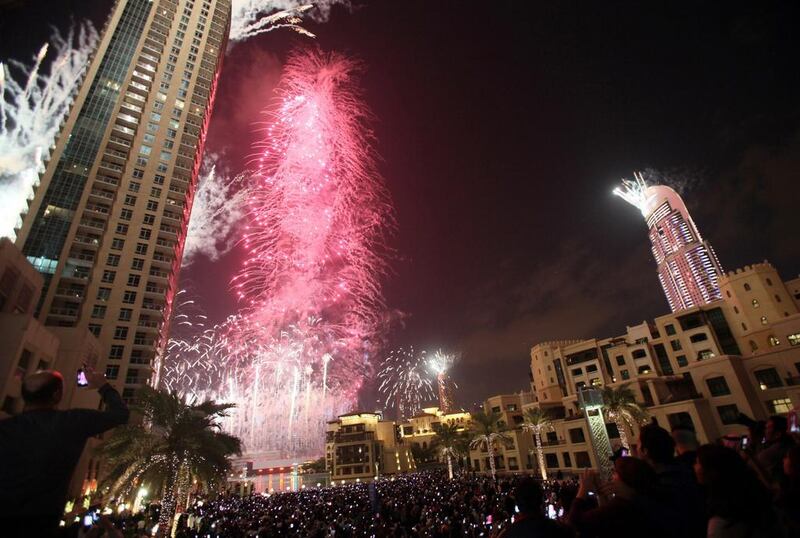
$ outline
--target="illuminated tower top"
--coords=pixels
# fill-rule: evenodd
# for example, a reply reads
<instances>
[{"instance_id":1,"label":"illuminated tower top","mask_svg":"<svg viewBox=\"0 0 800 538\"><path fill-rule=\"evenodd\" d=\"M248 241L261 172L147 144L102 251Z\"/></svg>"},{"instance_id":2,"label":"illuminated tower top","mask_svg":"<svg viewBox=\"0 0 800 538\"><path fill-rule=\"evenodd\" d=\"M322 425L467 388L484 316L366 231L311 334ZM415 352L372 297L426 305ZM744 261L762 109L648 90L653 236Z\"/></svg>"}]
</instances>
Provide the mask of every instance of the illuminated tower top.
<instances>
[{"instance_id":1,"label":"illuminated tower top","mask_svg":"<svg viewBox=\"0 0 800 538\"><path fill-rule=\"evenodd\" d=\"M672 188L662 185L648 185L640 173L634 173L634 180L622 180L622 187L615 188L614 193L639 209L648 226L652 252L657 264L659 280L673 312L704 304L720 299L719 279L722 270L711 245L702 238L682 199Z\"/></svg>"}]
</instances>

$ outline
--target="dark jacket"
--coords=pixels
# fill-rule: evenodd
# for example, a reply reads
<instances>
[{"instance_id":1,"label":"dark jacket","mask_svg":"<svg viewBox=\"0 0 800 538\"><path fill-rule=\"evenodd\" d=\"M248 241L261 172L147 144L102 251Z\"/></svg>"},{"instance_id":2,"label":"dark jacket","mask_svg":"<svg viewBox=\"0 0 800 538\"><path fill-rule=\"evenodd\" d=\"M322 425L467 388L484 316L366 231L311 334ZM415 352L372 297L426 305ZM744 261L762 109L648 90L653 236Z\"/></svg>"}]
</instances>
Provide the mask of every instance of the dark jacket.
<instances>
[{"instance_id":1,"label":"dark jacket","mask_svg":"<svg viewBox=\"0 0 800 538\"><path fill-rule=\"evenodd\" d=\"M615 497L600 507L591 499L577 498L573 501L567 521L575 528L581 538L638 538L642 537L655 538L664 538L671 536L664 521L663 514L658 505L653 499L638 497L632 500Z\"/></svg>"},{"instance_id":2,"label":"dark jacket","mask_svg":"<svg viewBox=\"0 0 800 538\"><path fill-rule=\"evenodd\" d=\"M542 515L529 516L525 514L518 514L515 522L499 534L498 538L573 538L574 532L568 527L549 519Z\"/></svg>"},{"instance_id":3,"label":"dark jacket","mask_svg":"<svg viewBox=\"0 0 800 538\"><path fill-rule=\"evenodd\" d=\"M129 411L116 390L108 383L98 390L105 404L105 410L78 409L62 410L47 409L27 411L7 419L0 421L0 519L46 516L60 517L64 509L70 480L88 438L99 434L128 421Z\"/></svg>"}]
</instances>

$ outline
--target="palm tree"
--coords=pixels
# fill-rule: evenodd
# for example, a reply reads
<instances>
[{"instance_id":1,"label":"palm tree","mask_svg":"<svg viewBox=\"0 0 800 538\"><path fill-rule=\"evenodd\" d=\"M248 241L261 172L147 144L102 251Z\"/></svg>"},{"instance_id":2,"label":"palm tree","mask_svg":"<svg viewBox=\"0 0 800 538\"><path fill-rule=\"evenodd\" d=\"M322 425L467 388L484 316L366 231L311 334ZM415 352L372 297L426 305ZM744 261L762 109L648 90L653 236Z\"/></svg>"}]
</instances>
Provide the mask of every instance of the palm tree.
<instances>
[{"instance_id":1,"label":"palm tree","mask_svg":"<svg viewBox=\"0 0 800 538\"><path fill-rule=\"evenodd\" d=\"M524 413L524 421L522 425L522 429L533 434L535 442L537 457L541 475L543 480L547 480L547 475L542 446L541 435L545 432L553 430L552 418L549 412L537 407L527 409Z\"/></svg>"},{"instance_id":2,"label":"palm tree","mask_svg":"<svg viewBox=\"0 0 800 538\"><path fill-rule=\"evenodd\" d=\"M459 430L459 426L452 423L444 424L434 424L434 429L436 436L431 444L438 449L445 458L448 466L448 474L450 479L453 479L453 466L452 461L456 454L463 435Z\"/></svg>"},{"instance_id":3,"label":"palm tree","mask_svg":"<svg viewBox=\"0 0 800 538\"><path fill-rule=\"evenodd\" d=\"M644 407L635 401L635 394L629 387L629 382L618 386L616 389L608 386L602 388L603 406L603 410L607 419L615 423L619 432L621 442L624 448L630 449L630 446L625 428L628 427L633 433L633 425L637 423L641 424L647 421L648 415Z\"/></svg>"},{"instance_id":4,"label":"palm tree","mask_svg":"<svg viewBox=\"0 0 800 538\"><path fill-rule=\"evenodd\" d=\"M241 440L221 431L217 420L235 405L208 400L198 404L188 403L177 394L144 387L140 391L132 408L142 415L142 421L115 429L110 437L99 447L99 451L109 464L109 471L105 479L112 495L129 495L135 483L146 483L163 491L158 528L168 536L174 512L186 498L193 477L211 486L224 479L231 466L228 457L241 452Z\"/></svg>"},{"instance_id":5,"label":"palm tree","mask_svg":"<svg viewBox=\"0 0 800 538\"><path fill-rule=\"evenodd\" d=\"M485 448L489 454L490 469L493 480L496 480L496 466L494 456L494 448L497 442L501 442L507 445L512 441L511 437L506 433L507 429L499 427L498 422L501 415L497 412L493 412L488 414L483 411L478 411L472 415L471 432L472 439L469 446L473 449L480 449Z\"/></svg>"}]
</instances>

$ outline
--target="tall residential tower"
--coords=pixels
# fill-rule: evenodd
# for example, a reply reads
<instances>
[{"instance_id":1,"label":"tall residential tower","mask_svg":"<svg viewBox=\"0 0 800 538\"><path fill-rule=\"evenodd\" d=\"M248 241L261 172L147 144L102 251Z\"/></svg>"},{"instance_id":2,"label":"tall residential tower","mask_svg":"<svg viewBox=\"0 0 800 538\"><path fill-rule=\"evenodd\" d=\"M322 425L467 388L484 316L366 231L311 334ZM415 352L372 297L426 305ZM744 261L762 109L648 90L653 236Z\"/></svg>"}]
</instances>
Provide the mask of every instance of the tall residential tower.
<instances>
[{"instance_id":1,"label":"tall residential tower","mask_svg":"<svg viewBox=\"0 0 800 538\"><path fill-rule=\"evenodd\" d=\"M50 326L87 328L99 339L102 356L98 364L127 397L151 376L151 365L166 341L168 322L205 140L230 25L232 0L120 0L116 1L72 109L58 137L34 199L17 234L17 245L44 278L44 287L37 311L38 319Z\"/></svg>"},{"instance_id":2,"label":"tall residential tower","mask_svg":"<svg viewBox=\"0 0 800 538\"><path fill-rule=\"evenodd\" d=\"M613 191L640 210L648 226L652 252L657 264L658 277L672 312L703 305L721 298L719 284L722 269L710 244L702 238L682 199L672 188L661 185L648 186L641 174L634 174L634 181L623 180L623 186Z\"/></svg>"}]
</instances>

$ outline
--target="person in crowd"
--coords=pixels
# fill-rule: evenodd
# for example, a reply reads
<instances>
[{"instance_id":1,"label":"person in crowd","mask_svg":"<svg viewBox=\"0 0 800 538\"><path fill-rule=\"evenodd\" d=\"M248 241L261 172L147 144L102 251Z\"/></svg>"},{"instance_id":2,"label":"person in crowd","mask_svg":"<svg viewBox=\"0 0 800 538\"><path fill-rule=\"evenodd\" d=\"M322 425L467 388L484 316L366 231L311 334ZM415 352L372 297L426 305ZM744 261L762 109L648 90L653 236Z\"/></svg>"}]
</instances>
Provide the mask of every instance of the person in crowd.
<instances>
[{"instance_id":1,"label":"person in crowd","mask_svg":"<svg viewBox=\"0 0 800 538\"><path fill-rule=\"evenodd\" d=\"M599 484L595 471L586 470L582 476L577 494L573 502L567 520L577 531L581 538L618 538L647 536L656 538L668 535L664 521L664 515L656 498L652 495L657 478L652 468L642 460L634 457L619 457L614 462L614 470L611 483Z\"/></svg>"},{"instance_id":2,"label":"person in crowd","mask_svg":"<svg viewBox=\"0 0 800 538\"><path fill-rule=\"evenodd\" d=\"M541 487L533 478L525 478L518 483L513 491L513 496L508 496L515 501L517 512L514 519L514 523L499 534L499 538L521 538L525 537L542 538L567 538L573 536L573 532L567 527L548 518L544 511L544 495Z\"/></svg>"},{"instance_id":3,"label":"person in crowd","mask_svg":"<svg viewBox=\"0 0 800 538\"><path fill-rule=\"evenodd\" d=\"M785 520L790 531L790 536L800 536L800 445L795 445L788 450L783 460L783 471L785 478L780 485L780 489L777 498L777 505L783 513Z\"/></svg>"},{"instance_id":4,"label":"person in crowd","mask_svg":"<svg viewBox=\"0 0 800 538\"><path fill-rule=\"evenodd\" d=\"M688 537L702 537L705 533L705 517L703 509L704 504L702 491L696 481L692 467L687 466L675 458L676 443L670 433L656 424L650 424L641 428L639 441L641 457L655 470L657 481L654 493L672 513L681 515L672 525L681 527L678 534Z\"/></svg>"},{"instance_id":5,"label":"person in crowd","mask_svg":"<svg viewBox=\"0 0 800 538\"><path fill-rule=\"evenodd\" d=\"M81 409L57 410L62 397L64 381L60 373L55 371L41 371L24 378L22 385L22 395L25 405L23 413L0 421L0 518L7 525L6 529L24 527L26 536L50 536L56 531L65 506L69 482L87 439L129 421L129 412L117 391L107 383L103 374L87 366L85 372L89 388L98 390L105 405L105 410Z\"/></svg>"},{"instance_id":6,"label":"person in crowd","mask_svg":"<svg viewBox=\"0 0 800 538\"><path fill-rule=\"evenodd\" d=\"M699 483L704 486L707 494L707 505L709 520L707 526L707 538L782 538L786 536L785 527L781 524L779 515L771 503L771 494L737 451L721 445L703 445L698 450L695 471Z\"/></svg>"},{"instance_id":7,"label":"person in crowd","mask_svg":"<svg viewBox=\"0 0 800 538\"><path fill-rule=\"evenodd\" d=\"M696 452L699 447L699 443L694 430L688 426L682 425L672 428L672 435L677 455L675 458L676 462L690 470L692 469L696 458Z\"/></svg>"},{"instance_id":8,"label":"person in crowd","mask_svg":"<svg viewBox=\"0 0 800 538\"><path fill-rule=\"evenodd\" d=\"M758 464L768 479L775 483L780 483L783 478L783 461L784 457L790 448L795 444L788 432L788 422L786 418L782 416L776 415L770 417L767 421L765 429L765 444L763 449L758 452L755 459Z\"/></svg>"}]
</instances>

